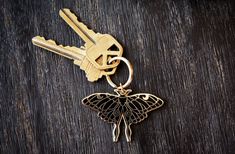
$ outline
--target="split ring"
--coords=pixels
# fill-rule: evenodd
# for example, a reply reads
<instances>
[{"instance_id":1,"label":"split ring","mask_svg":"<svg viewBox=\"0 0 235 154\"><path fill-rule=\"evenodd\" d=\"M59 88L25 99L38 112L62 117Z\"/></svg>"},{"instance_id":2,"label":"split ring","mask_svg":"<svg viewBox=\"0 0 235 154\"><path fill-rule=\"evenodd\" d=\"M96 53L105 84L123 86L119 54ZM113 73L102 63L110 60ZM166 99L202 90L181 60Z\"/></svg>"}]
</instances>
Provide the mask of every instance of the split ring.
<instances>
[{"instance_id":1,"label":"split ring","mask_svg":"<svg viewBox=\"0 0 235 154\"><path fill-rule=\"evenodd\" d=\"M133 79L133 68L131 64L126 58L122 57L114 57L110 59L109 62L110 63L115 60L120 60L124 62L127 66L129 71L129 75L128 79L124 85L121 84L119 85L122 85L122 88L125 88L129 86ZM107 76L106 74L106 79L109 84L114 88L115 88L119 87L114 83L113 82L108 74Z\"/></svg>"}]
</instances>

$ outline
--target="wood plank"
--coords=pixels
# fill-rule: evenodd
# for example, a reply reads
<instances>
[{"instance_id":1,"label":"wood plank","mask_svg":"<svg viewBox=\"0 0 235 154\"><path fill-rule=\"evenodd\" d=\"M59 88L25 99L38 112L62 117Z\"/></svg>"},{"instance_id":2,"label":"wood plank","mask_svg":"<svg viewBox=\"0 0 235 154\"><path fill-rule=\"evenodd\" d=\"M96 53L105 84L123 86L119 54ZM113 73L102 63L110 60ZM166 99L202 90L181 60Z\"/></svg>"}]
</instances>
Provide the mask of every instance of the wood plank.
<instances>
[{"instance_id":1,"label":"wood plank","mask_svg":"<svg viewBox=\"0 0 235 154\"><path fill-rule=\"evenodd\" d=\"M104 1L89 1L85 0L69 1L24 1L6 0L1 3L0 30L1 39L0 54L0 153L6 154L11 153L93 153L112 154L131 153L136 154L149 153L200 153L232 154L235 150L235 32L235 6L233 1L209 1L205 0L195 1L182 0L178 1L167 0L131 1L118 1L114 0ZM145 121L132 127L133 131L132 142L127 144L122 130L121 137L119 143L113 143L111 135L111 125L103 122L97 117L96 113L84 107L81 103L82 98L95 92L110 92L114 91L103 78L97 83L89 83L82 71L69 60L39 48L32 45L31 40L32 36L41 35L53 39L62 44L79 46L84 45L82 41L64 22L58 15L59 9L65 7L69 8L79 16L82 21L97 32L108 33L114 36L124 46L124 56L134 64L134 80L130 87L135 92L149 92L162 98L167 102L164 107L151 113ZM128 75L126 66L121 64L116 75L112 78L116 81L125 81Z\"/></svg>"}]
</instances>

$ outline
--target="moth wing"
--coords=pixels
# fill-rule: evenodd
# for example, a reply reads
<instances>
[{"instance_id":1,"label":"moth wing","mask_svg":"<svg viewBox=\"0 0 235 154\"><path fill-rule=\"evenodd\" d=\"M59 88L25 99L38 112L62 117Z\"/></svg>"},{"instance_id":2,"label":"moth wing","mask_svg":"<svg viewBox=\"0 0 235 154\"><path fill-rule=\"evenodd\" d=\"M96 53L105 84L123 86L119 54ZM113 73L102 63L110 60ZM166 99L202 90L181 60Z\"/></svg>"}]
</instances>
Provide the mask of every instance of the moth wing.
<instances>
[{"instance_id":1,"label":"moth wing","mask_svg":"<svg viewBox=\"0 0 235 154\"><path fill-rule=\"evenodd\" d=\"M125 119L129 124L134 123L136 123L135 124L140 122L146 118L148 117L147 113L151 111L161 107L164 103L163 100L151 94L139 93L141 94L137 94L128 96L128 100L126 105L124 105L128 108L128 112L125 113Z\"/></svg>"},{"instance_id":2,"label":"moth wing","mask_svg":"<svg viewBox=\"0 0 235 154\"><path fill-rule=\"evenodd\" d=\"M118 102L118 96L107 93L97 93L90 95L84 98L82 101L83 104L98 112L98 114L97 114L101 119L110 123L116 123L120 120L121 116L121 114L119 111L120 105L116 102Z\"/></svg>"}]
</instances>

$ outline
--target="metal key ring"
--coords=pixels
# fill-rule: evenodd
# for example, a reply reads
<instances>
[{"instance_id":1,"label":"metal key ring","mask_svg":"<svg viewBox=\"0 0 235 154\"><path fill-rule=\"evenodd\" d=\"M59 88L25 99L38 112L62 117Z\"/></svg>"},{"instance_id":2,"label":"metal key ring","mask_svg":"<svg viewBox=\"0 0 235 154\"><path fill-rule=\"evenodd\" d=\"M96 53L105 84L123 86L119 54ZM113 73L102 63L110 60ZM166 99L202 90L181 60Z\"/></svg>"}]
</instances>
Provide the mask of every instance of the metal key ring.
<instances>
[{"instance_id":1,"label":"metal key ring","mask_svg":"<svg viewBox=\"0 0 235 154\"><path fill-rule=\"evenodd\" d=\"M120 60L124 62L125 62L125 63L128 67L129 72L129 76L128 79L124 85L123 86L120 82L120 85L122 85L122 88L125 88L129 86L133 79L133 68L131 64L126 58L122 57L114 57L110 59L109 62L110 63L115 60ZM113 82L108 74L107 76L106 74L106 79L109 84L114 88L115 88L119 87L114 83Z\"/></svg>"}]
</instances>

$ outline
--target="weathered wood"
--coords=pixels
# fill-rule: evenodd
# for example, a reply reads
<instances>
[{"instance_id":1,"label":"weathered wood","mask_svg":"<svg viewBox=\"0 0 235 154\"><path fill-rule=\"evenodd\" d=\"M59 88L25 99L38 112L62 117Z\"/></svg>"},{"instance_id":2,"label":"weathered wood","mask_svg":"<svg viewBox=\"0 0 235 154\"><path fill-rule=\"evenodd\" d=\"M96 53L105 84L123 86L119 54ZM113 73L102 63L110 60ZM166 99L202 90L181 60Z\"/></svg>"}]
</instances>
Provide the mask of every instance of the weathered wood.
<instances>
[{"instance_id":1,"label":"weathered wood","mask_svg":"<svg viewBox=\"0 0 235 154\"><path fill-rule=\"evenodd\" d=\"M115 153L200 153L232 154L235 150L235 18L235 6L233 1L211 1L207 0L193 1L152 0L144 1L127 0L123 1L112 0L90 1L86 0L68 1L62 1L2 0L0 8L0 33L1 37L0 56L0 154L21 153ZM94 92L112 92L111 88L104 79L94 83L89 83L82 71L69 60L39 48L32 45L31 38L39 34L47 38L51 38L62 44L79 46L83 44L81 40L64 22L58 15L58 10L64 7L68 7L76 13L82 21L98 32L111 34L120 41L124 48L124 56L134 64L134 80L130 88L137 92L147 92L155 94L167 102L163 108L151 113L148 119L137 125L133 126L133 140L130 144L126 143L123 132L118 143L112 143L111 126L97 118L95 113L81 105L82 98ZM127 70L125 65L120 65L119 70L114 79L124 81L127 77Z\"/></svg>"}]
</instances>

